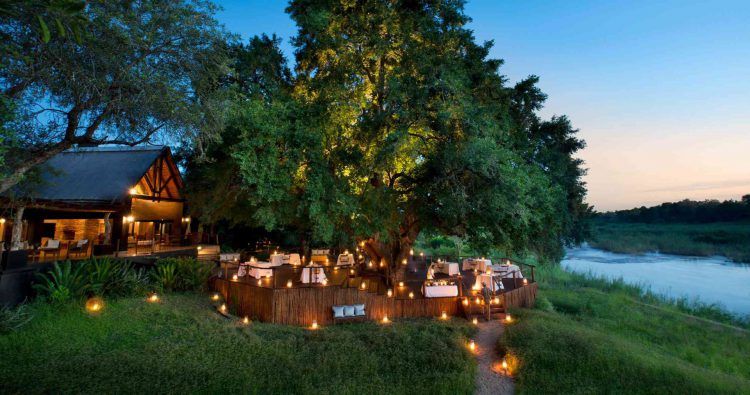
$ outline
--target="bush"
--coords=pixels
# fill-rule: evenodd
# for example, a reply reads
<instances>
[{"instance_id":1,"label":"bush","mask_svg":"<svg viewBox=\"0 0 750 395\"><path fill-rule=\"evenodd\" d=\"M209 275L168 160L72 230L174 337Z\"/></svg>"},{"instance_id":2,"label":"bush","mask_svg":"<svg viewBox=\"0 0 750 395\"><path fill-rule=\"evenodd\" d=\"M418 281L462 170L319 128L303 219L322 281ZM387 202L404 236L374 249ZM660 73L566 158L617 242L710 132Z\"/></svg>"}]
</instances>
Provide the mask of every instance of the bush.
<instances>
[{"instance_id":1,"label":"bush","mask_svg":"<svg viewBox=\"0 0 750 395\"><path fill-rule=\"evenodd\" d=\"M87 261L84 265L87 271L87 277L90 290L95 294L102 296L107 295L126 296L144 293L148 285L148 277L141 271L132 266L131 262L117 260L107 257L93 258Z\"/></svg>"},{"instance_id":2,"label":"bush","mask_svg":"<svg viewBox=\"0 0 750 395\"><path fill-rule=\"evenodd\" d=\"M175 290L176 286L176 266L177 266L175 262L166 262L158 261L157 266L151 274L154 281L156 285L164 291L171 291Z\"/></svg>"},{"instance_id":3,"label":"bush","mask_svg":"<svg viewBox=\"0 0 750 395\"><path fill-rule=\"evenodd\" d=\"M55 262L51 271L46 273L37 273L37 282L33 287L41 296L46 298L53 303L63 303L76 298L84 296L89 287L81 265L73 266L69 260L62 263Z\"/></svg>"},{"instance_id":4,"label":"bush","mask_svg":"<svg viewBox=\"0 0 750 395\"><path fill-rule=\"evenodd\" d=\"M208 280L211 274L212 266L192 258L168 258L157 261L153 277L156 282L163 290L170 291L199 291L204 290L207 286Z\"/></svg>"},{"instance_id":5,"label":"bush","mask_svg":"<svg viewBox=\"0 0 750 395\"><path fill-rule=\"evenodd\" d=\"M0 307L0 334L5 334L19 329L33 318L33 316L29 310L28 305L23 304L15 308L5 307Z\"/></svg>"}]
</instances>

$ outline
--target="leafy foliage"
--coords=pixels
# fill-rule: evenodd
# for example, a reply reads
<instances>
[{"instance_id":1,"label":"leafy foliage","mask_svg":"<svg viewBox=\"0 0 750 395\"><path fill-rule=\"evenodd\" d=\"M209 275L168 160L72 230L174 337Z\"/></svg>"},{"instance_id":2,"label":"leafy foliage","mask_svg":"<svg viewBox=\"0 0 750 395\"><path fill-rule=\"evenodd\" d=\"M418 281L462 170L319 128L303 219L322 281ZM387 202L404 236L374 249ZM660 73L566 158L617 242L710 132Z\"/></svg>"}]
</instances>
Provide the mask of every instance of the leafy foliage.
<instances>
[{"instance_id":1,"label":"leafy foliage","mask_svg":"<svg viewBox=\"0 0 750 395\"><path fill-rule=\"evenodd\" d=\"M156 266L152 274L154 280L164 291L200 291L206 288L211 274L212 266L207 263L199 261L193 258L165 258L156 262Z\"/></svg>"},{"instance_id":2,"label":"leafy foliage","mask_svg":"<svg viewBox=\"0 0 750 395\"><path fill-rule=\"evenodd\" d=\"M86 277L82 265L73 265L69 260L61 263L55 262L51 270L46 273L37 273L37 281L33 287L41 296L46 298L55 304L64 303L74 299L83 297L90 288L86 281Z\"/></svg>"},{"instance_id":3,"label":"leafy foliage","mask_svg":"<svg viewBox=\"0 0 750 395\"><path fill-rule=\"evenodd\" d=\"M538 90L535 76L513 87L505 87L505 78L498 71L503 61L487 58L492 43L476 44L460 1L396 2L374 0L352 3L300 0L291 2L287 10L300 29L292 42L296 48L295 76L291 78L275 38L255 37L235 54L235 85L242 100L233 108L213 163L189 163L188 172L222 187L198 186L192 196L204 196L193 209L206 221L262 226L267 230L293 232L301 244L348 244L355 240L366 240L366 253L394 264L406 254L421 232L461 237L478 250L532 251L547 257L560 257L563 243L578 243L586 232L581 218L587 214L582 163L572 157L584 145L565 117L542 122L536 114L547 97Z\"/></svg>"},{"instance_id":4,"label":"leafy foliage","mask_svg":"<svg viewBox=\"0 0 750 395\"><path fill-rule=\"evenodd\" d=\"M221 98L214 89L218 76L225 72L224 32L212 16L217 6L202 0L158 1L87 1L77 15L86 22L81 41L70 39L64 24L56 24L57 30L48 25L60 13L53 7L38 7L37 0L16 5L13 14L0 14L0 35L14 44L14 49L3 53L3 66L0 70L0 86L3 96L17 104L18 114L14 131L23 144L11 155L13 174L0 182L0 194L18 183L28 171L55 154L78 144L87 145L116 144L137 145L168 137L190 141L218 129L221 119ZM54 3L81 3L61 0Z\"/></svg>"},{"instance_id":5,"label":"leafy foliage","mask_svg":"<svg viewBox=\"0 0 750 395\"><path fill-rule=\"evenodd\" d=\"M620 210L597 214L596 219L601 222L629 222L652 223L699 223L722 222L750 221L750 194L744 196L739 200L729 200L721 201L717 200L693 201L687 199L677 202L669 202L650 207L640 207L627 210Z\"/></svg>"},{"instance_id":6,"label":"leafy foliage","mask_svg":"<svg viewBox=\"0 0 750 395\"><path fill-rule=\"evenodd\" d=\"M117 260L107 257L100 257L91 259L81 263L86 269L89 288L95 295L125 296L143 294L147 289L149 284L148 277L144 271L137 269L129 262L121 260Z\"/></svg>"}]
</instances>

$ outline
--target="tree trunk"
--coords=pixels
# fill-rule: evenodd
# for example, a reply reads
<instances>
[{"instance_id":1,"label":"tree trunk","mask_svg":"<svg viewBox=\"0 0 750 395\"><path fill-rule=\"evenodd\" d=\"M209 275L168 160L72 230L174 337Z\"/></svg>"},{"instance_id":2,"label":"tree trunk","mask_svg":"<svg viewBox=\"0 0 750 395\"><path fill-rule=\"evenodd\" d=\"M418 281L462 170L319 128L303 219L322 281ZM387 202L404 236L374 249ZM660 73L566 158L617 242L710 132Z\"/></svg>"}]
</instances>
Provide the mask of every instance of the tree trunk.
<instances>
[{"instance_id":1,"label":"tree trunk","mask_svg":"<svg viewBox=\"0 0 750 395\"><path fill-rule=\"evenodd\" d=\"M103 245L107 245L111 244L112 236L112 224L110 219L111 213L107 212L104 217L104 236Z\"/></svg>"},{"instance_id":2,"label":"tree trunk","mask_svg":"<svg viewBox=\"0 0 750 395\"><path fill-rule=\"evenodd\" d=\"M392 282L395 282L404 280L407 267L402 261L409 259L409 253L420 231L418 222L415 216L407 214L402 225L397 233L390 235L387 242L382 242L379 233L366 240L363 248L373 261L378 263L384 260L390 269L389 276Z\"/></svg>"},{"instance_id":3,"label":"tree trunk","mask_svg":"<svg viewBox=\"0 0 750 395\"><path fill-rule=\"evenodd\" d=\"M28 160L23 162L20 166L16 167L10 175L0 180L0 194L3 194L17 184L23 179L23 176L36 166L45 162L57 154L71 147L71 144L67 142L62 142L57 144L56 144L50 148L34 154Z\"/></svg>"},{"instance_id":4,"label":"tree trunk","mask_svg":"<svg viewBox=\"0 0 750 395\"><path fill-rule=\"evenodd\" d=\"M20 206L15 209L13 224L12 228L11 245L11 250L21 250L21 238L23 226L23 214L25 210L25 206Z\"/></svg>"}]
</instances>

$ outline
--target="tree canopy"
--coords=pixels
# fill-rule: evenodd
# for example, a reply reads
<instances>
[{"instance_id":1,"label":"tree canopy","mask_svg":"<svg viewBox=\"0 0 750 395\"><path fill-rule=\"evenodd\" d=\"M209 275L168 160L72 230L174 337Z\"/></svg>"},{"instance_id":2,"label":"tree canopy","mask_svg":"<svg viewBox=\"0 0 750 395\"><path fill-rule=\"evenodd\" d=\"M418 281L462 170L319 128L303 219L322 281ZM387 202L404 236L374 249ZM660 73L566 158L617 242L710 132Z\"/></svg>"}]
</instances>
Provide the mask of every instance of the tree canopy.
<instances>
[{"instance_id":1,"label":"tree canopy","mask_svg":"<svg viewBox=\"0 0 750 395\"><path fill-rule=\"evenodd\" d=\"M135 145L152 142L167 136L173 141L186 137L207 136L220 127L222 118L219 102L212 94L218 77L225 73L226 57L223 50L226 35L212 16L216 6L201 0L159 1L87 1L84 8L82 2L69 0L52 1L37 0L26 2L10 2L0 13L0 35L4 40L0 85L3 97L3 112L12 115L3 121L3 130L13 134L0 140L4 150L11 151L6 157L7 165L14 171L4 175L0 187L0 194L18 183L28 171L57 153L76 145L120 144Z\"/></svg>"},{"instance_id":2,"label":"tree canopy","mask_svg":"<svg viewBox=\"0 0 750 395\"><path fill-rule=\"evenodd\" d=\"M275 38L257 37L235 51L234 72L225 82L237 96L220 142L213 147L216 160L191 162L188 176L220 183L221 188L195 187L191 193L207 204L192 204L196 214L206 222L225 220L298 233L301 241L323 246L361 242L372 259L387 261L398 277L400 263L421 231L460 236L479 249L499 248L508 251L533 251L548 257L560 257L563 243L579 241L583 226L579 219L587 212L582 164L574 155L584 145L565 116L543 121L536 114L546 98L536 87L536 76L509 87L499 71L503 61L487 57L492 43L476 44L461 2L443 0L334 2L313 0L291 1L287 11L296 23L294 75L288 69Z\"/></svg>"}]
</instances>

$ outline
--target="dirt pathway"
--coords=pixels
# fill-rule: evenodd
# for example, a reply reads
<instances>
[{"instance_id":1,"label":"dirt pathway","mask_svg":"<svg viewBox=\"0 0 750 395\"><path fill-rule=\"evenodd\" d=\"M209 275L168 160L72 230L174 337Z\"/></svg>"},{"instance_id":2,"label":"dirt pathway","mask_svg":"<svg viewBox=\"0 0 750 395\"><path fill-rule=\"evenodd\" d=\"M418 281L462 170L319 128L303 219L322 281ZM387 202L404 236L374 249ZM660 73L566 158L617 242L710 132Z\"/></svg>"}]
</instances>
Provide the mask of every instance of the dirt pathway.
<instances>
[{"instance_id":1,"label":"dirt pathway","mask_svg":"<svg viewBox=\"0 0 750 395\"><path fill-rule=\"evenodd\" d=\"M502 334L504 329L499 320L494 320L487 322L480 320L477 333L474 338L477 348L476 354L478 365L478 370L475 379L475 394L481 395L488 394L498 395L499 394L514 394L514 384L511 378L500 374L493 371L493 365L497 365L501 358L497 353L496 346L498 340Z\"/></svg>"}]
</instances>

